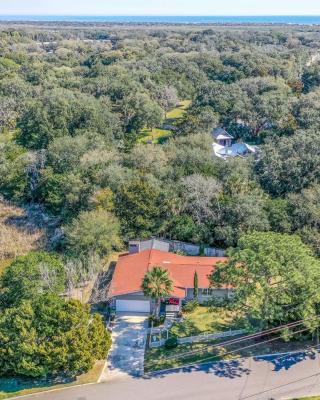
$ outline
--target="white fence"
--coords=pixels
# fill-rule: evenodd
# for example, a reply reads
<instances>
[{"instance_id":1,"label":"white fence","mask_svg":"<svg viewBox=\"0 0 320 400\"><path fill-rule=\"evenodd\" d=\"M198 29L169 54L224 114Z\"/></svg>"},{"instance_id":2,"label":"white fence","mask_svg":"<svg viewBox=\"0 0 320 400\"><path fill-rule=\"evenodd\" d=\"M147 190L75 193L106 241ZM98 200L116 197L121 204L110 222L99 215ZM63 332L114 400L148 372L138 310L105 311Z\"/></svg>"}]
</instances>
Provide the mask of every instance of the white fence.
<instances>
[{"instance_id":1,"label":"white fence","mask_svg":"<svg viewBox=\"0 0 320 400\"><path fill-rule=\"evenodd\" d=\"M200 335L194 336L184 337L178 338L178 344L184 344L189 343L202 342L229 337L241 335L246 333L246 329L239 329L241 330L228 331L216 333L205 333ZM154 348L164 346L165 343L169 336L168 330L159 330L150 333L150 338L149 347Z\"/></svg>"},{"instance_id":2,"label":"white fence","mask_svg":"<svg viewBox=\"0 0 320 400\"><path fill-rule=\"evenodd\" d=\"M222 338L235 336L240 335L246 333L246 329L240 329L242 330L227 331L218 333L208 334L203 334L196 336L178 338L178 343L181 344L199 342L218 339Z\"/></svg>"}]
</instances>

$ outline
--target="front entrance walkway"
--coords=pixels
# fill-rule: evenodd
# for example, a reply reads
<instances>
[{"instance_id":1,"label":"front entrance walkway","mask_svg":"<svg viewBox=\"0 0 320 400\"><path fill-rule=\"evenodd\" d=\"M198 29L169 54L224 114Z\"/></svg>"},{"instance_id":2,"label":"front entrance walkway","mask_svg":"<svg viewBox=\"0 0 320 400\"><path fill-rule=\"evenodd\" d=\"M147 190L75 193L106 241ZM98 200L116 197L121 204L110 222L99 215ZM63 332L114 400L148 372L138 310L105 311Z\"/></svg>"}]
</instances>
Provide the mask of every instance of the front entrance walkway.
<instances>
[{"instance_id":1,"label":"front entrance walkway","mask_svg":"<svg viewBox=\"0 0 320 400\"><path fill-rule=\"evenodd\" d=\"M108 358L107 365L99 381L102 381L114 378L132 376L137 377L143 374L144 355L147 336L148 320L148 314L124 314L118 313L112 333L112 341L113 343Z\"/></svg>"}]
</instances>

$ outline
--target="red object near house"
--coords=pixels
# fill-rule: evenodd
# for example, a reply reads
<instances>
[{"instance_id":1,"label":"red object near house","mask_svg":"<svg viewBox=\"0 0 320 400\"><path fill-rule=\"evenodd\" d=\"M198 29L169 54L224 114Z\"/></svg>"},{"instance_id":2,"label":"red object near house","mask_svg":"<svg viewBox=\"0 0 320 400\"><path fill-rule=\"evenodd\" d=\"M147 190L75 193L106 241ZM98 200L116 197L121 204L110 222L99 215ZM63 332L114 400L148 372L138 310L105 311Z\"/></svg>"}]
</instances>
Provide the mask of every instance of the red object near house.
<instances>
[{"instance_id":1,"label":"red object near house","mask_svg":"<svg viewBox=\"0 0 320 400\"><path fill-rule=\"evenodd\" d=\"M170 298L166 300L166 304L169 305L179 305L180 301L178 298Z\"/></svg>"}]
</instances>

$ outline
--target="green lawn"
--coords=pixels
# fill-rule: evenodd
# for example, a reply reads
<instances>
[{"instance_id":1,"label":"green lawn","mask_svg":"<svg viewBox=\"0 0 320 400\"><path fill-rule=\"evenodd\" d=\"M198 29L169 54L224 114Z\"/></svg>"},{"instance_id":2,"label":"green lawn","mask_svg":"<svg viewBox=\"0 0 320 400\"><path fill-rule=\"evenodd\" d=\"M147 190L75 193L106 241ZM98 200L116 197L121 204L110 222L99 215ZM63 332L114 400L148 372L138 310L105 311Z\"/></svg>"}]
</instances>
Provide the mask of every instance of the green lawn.
<instances>
[{"instance_id":1,"label":"green lawn","mask_svg":"<svg viewBox=\"0 0 320 400\"><path fill-rule=\"evenodd\" d=\"M218 352L209 347L220 342L217 340L212 340L206 342L180 345L173 349L166 349L166 347L147 349L145 359L145 372L156 370L177 367L187 364L197 363L204 361L214 361L220 359L219 354L224 351L222 347ZM239 329L243 327L242 322L233 312L221 307L211 307L199 306L197 309L190 313L185 314L182 321L173 325L170 330L170 334L181 337L197 335L204 333L211 333L224 331L230 329ZM186 353L197 349L198 353L194 355L189 355ZM179 355L179 358L175 358L175 355Z\"/></svg>"},{"instance_id":2,"label":"green lawn","mask_svg":"<svg viewBox=\"0 0 320 400\"><path fill-rule=\"evenodd\" d=\"M177 107L167 113L167 119L170 120L174 119L174 120L182 118L186 111L190 105L191 104L191 100L183 100L185 101L181 101Z\"/></svg>"},{"instance_id":3,"label":"green lawn","mask_svg":"<svg viewBox=\"0 0 320 400\"><path fill-rule=\"evenodd\" d=\"M100 375L105 364L105 361L98 361L95 365L88 373L81 375L74 380L70 382L63 384L48 382L31 380L15 379L14 378L10 379L0 378L0 400L3 400L12 397L29 394L41 392L53 389L62 388L83 384L97 382Z\"/></svg>"},{"instance_id":4,"label":"green lawn","mask_svg":"<svg viewBox=\"0 0 320 400\"><path fill-rule=\"evenodd\" d=\"M162 129L158 128L154 128L150 129L146 128L141 131L141 137L139 141L142 143L146 143L150 142L155 143L159 143L159 139L167 137L171 135L171 131L169 130Z\"/></svg>"},{"instance_id":5,"label":"green lawn","mask_svg":"<svg viewBox=\"0 0 320 400\"><path fill-rule=\"evenodd\" d=\"M189 344L182 344L173 349L167 349L164 347L147 349L145 356L145 371L149 372L163 369L179 367L186 365L212 361L218 361L221 359L229 359L237 357L247 357L259 354L269 354L281 352L300 351L315 344L310 340L285 342L282 339L265 344L259 344L253 339L238 343L230 344L225 347L215 348L212 346L229 340L225 338L224 339L214 340ZM231 329L239 329L243 328L243 321L230 311L223 308L214 308L210 313L208 307L200 307L193 312L186 315L183 321L172 326L170 333L180 337L196 335L206 332L219 332ZM190 355L189 352L196 350L198 353ZM320 398L310 399L299 399L302 400L320 400ZM232 354L223 355L231 350ZM251 347L243 349L246 345Z\"/></svg>"},{"instance_id":6,"label":"green lawn","mask_svg":"<svg viewBox=\"0 0 320 400\"><path fill-rule=\"evenodd\" d=\"M144 128L141 132L141 137L139 140L140 143L146 143L151 142L155 144L159 143L160 140L166 138L170 136L172 132L166 129L156 128L148 129L150 128ZM182 100L178 106L167 113L166 120L163 125L168 124L170 125L175 123L178 119L182 118L191 103L191 100Z\"/></svg>"},{"instance_id":7,"label":"green lawn","mask_svg":"<svg viewBox=\"0 0 320 400\"><path fill-rule=\"evenodd\" d=\"M236 319L236 314L233 312L221 307L209 307L199 306L197 309L190 313L184 315L184 317L182 321L173 325L170 331L171 334L181 337L198 335L204 333L209 333L220 332L229 329L237 329L241 328L239 319Z\"/></svg>"},{"instance_id":8,"label":"green lawn","mask_svg":"<svg viewBox=\"0 0 320 400\"><path fill-rule=\"evenodd\" d=\"M148 349L145 354L145 372L148 372L165 369L178 367L190 364L203 362L212 360L213 361L219 361L219 354L211 348L208 349L208 345L212 345L218 342L216 341L210 341L212 342L201 343L197 343L180 345L173 349L167 349L164 347ZM188 352L195 350L199 351L193 355L189 355ZM179 356L179 358L175 358L175 356Z\"/></svg>"},{"instance_id":9,"label":"green lawn","mask_svg":"<svg viewBox=\"0 0 320 400\"><path fill-rule=\"evenodd\" d=\"M216 348L214 346L219 343L223 343L229 340L225 338L218 340L198 343L178 345L175 349L167 349L164 347L147 349L145 357L145 371L148 372L170 368L181 367L187 365L213 361L218 361L222 359L229 359L243 357L249 357L261 354L271 354L281 352L300 351L316 344L311 341L300 342L300 341L285 342L281 339L270 343L260 344L253 339ZM315 399L294 399L297 400L320 400L317 396ZM196 354L189 354L189 352L196 350ZM246 346L252 346L245 349ZM236 337L232 337L234 340Z\"/></svg>"}]
</instances>

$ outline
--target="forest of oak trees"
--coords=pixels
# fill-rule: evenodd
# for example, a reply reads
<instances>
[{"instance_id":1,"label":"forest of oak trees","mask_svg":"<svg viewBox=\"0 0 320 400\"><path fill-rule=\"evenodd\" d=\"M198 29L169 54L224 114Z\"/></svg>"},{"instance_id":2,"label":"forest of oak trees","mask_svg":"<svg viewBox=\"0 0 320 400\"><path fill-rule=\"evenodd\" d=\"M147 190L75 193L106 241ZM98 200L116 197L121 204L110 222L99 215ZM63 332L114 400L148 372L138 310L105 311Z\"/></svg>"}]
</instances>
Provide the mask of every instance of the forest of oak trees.
<instances>
[{"instance_id":1,"label":"forest of oak trees","mask_svg":"<svg viewBox=\"0 0 320 400\"><path fill-rule=\"evenodd\" d=\"M16 346L22 340L13 321L21 316L34 315L24 327L26 331L34 329L35 342L30 335L30 348L37 349L38 340L49 332L42 332L37 322L49 306L56 310L56 322L74 308L73 318L83 323L79 342L87 355L64 362L63 351L77 355L74 349L62 349L59 363L47 348L46 361L23 360L0 357L0 370L7 374L15 373L36 376L58 371L85 371L109 349L101 340L102 323L97 315L94 325L86 325L89 309L73 300L62 302L58 294L64 290L73 271L79 276L90 275L111 252L123 250L128 239L155 236L214 246L225 249L246 243L247 234L265 232L293 238L296 247L307 245L317 262L320 250L320 29L315 27L236 27L212 28L208 27L98 26L50 26L46 28L35 26L2 26L0 34L0 192L4 200L21 207L37 206L50 223L52 233L44 251L18 257L2 276L0 288L0 347L13 335ZM259 146L259 156L224 160L213 157L211 131L218 126L224 127L235 139ZM157 143L144 143L144 131L154 129L166 128L169 134ZM181 117L168 122L167 113L186 100L190 105ZM31 280L36 293L27 289ZM91 347L96 342L96 354L92 354ZM29 273L21 280L21 270ZM61 329L61 337L71 331Z\"/></svg>"}]
</instances>

